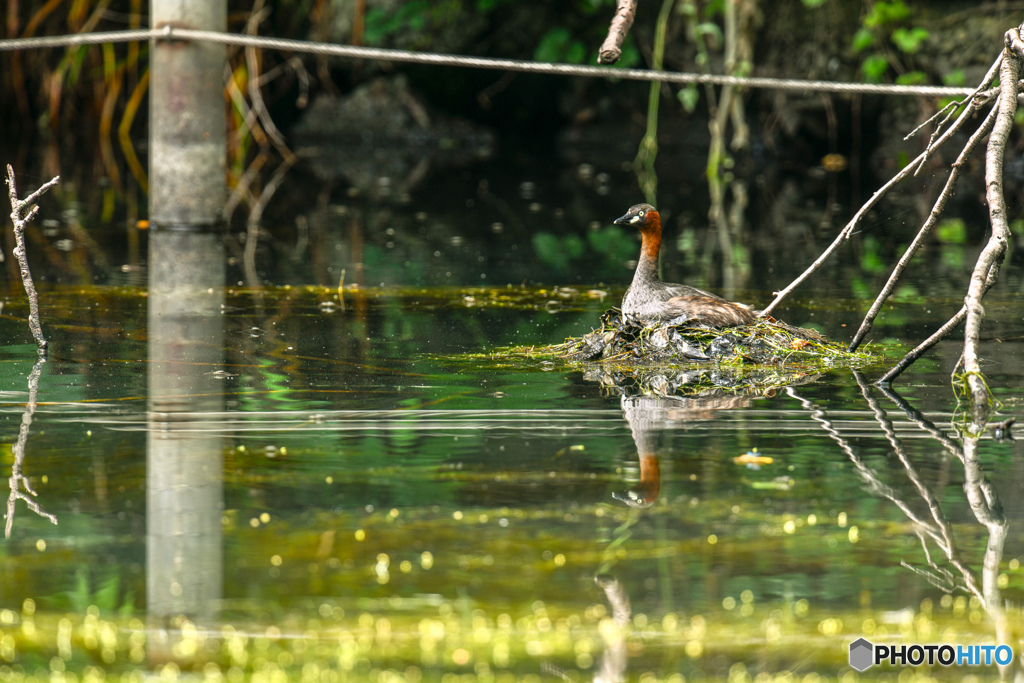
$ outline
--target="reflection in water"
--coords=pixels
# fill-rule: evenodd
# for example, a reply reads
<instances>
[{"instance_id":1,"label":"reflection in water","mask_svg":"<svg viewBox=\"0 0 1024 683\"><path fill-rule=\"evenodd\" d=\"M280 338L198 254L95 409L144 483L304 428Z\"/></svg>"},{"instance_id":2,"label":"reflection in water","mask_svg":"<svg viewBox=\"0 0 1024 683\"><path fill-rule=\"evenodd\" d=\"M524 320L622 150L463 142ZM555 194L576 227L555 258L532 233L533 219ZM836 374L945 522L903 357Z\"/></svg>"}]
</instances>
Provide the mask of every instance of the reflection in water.
<instances>
[{"instance_id":1,"label":"reflection in water","mask_svg":"<svg viewBox=\"0 0 1024 683\"><path fill-rule=\"evenodd\" d=\"M914 533L919 537L924 553L924 566L915 566L901 559L901 565L948 594L963 589L976 599L992 620L996 644L1010 644L1019 652L1019 641L1014 643L1014 634L1005 609L999 582L1000 568L1009 526L995 488L983 472L978 453L979 436L962 432L960 442L952 439L890 387L880 390L915 424L963 463L965 479L963 487L971 510L977 520L988 532L988 540L982 559L980 576L971 566L958 545L953 527L944 511L940 499L921 475L896 432L892 421L873 393L873 388L860 373L853 371L863 396L885 434L893 453L904 469L908 480L927 507L927 514L918 513L912 501L895 488L883 482L880 474L868 464L855 446L842 435L824 410L789 389L788 393L804 406L850 459L870 494L890 500L914 525ZM1021 677L1024 671L1020 658L1000 667L1002 678ZM939 549L954 570L940 566L929 551L930 543Z\"/></svg>"},{"instance_id":2,"label":"reflection in water","mask_svg":"<svg viewBox=\"0 0 1024 683\"><path fill-rule=\"evenodd\" d=\"M637 485L621 493L614 493L613 497L633 507L644 508L651 506L658 498L660 490L660 467L657 452L657 437L660 432L684 422L708 419L718 410L746 407L753 400L751 395L714 395L683 397L651 396L647 395L632 396L622 395L621 402L623 415L629 424L639 460L640 470L640 480Z\"/></svg>"},{"instance_id":3,"label":"reflection in water","mask_svg":"<svg viewBox=\"0 0 1024 683\"><path fill-rule=\"evenodd\" d=\"M19 499L25 501L30 510L47 519L55 525L58 523L56 516L45 512L33 498L39 494L31 487L28 478L23 475L23 467L25 456L25 448L33 417L37 405L39 380L43 365L46 361L45 356L40 355L34 365L28 380L29 397L22 418L18 439L13 448L14 460L12 467L12 473L9 479L10 491L7 507L5 537L10 538L13 527L16 503Z\"/></svg>"},{"instance_id":4,"label":"reflection in water","mask_svg":"<svg viewBox=\"0 0 1024 683\"><path fill-rule=\"evenodd\" d=\"M210 616L222 598L223 568L222 518L223 504L223 436L211 427L209 415L224 410L223 389L217 377L223 366L224 253L219 235L155 232L150 237L150 281L148 306L149 402L147 441L147 606L150 617L159 618L177 615ZM167 646L151 639L150 655Z\"/></svg>"},{"instance_id":5,"label":"reflection in water","mask_svg":"<svg viewBox=\"0 0 1024 683\"><path fill-rule=\"evenodd\" d=\"M598 668L594 676L594 680L601 683L613 683L625 680L628 657L627 638L630 632L632 613L631 602L620 581L611 575L600 574L595 577L595 582L604 592L612 613L612 623L600 629L605 645L605 649Z\"/></svg>"}]
</instances>

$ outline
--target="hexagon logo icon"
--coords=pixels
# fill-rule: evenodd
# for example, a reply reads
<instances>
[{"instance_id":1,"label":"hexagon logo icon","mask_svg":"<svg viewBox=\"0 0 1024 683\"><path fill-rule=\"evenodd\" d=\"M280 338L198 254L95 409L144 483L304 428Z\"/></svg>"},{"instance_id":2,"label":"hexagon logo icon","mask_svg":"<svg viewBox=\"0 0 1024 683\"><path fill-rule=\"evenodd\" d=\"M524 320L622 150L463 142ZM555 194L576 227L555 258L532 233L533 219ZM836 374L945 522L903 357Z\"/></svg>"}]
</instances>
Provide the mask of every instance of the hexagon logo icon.
<instances>
[{"instance_id":1,"label":"hexagon logo icon","mask_svg":"<svg viewBox=\"0 0 1024 683\"><path fill-rule=\"evenodd\" d=\"M849 665L860 673L873 665L873 644L862 637L849 644Z\"/></svg>"}]
</instances>

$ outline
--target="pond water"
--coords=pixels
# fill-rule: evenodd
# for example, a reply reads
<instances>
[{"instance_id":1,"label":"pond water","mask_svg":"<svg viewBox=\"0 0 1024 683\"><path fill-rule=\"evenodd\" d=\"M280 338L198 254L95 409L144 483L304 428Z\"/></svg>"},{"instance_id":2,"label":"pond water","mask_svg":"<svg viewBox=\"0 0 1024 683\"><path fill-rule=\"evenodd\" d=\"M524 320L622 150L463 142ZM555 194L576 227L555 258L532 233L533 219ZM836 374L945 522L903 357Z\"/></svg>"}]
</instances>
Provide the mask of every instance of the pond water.
<instances>
[{"instance_id":1,"label":"pond water","mask_svg":"<svg viewBox=\"0 0 1024 683\"><path fill-rule=\"evenodd\" d=\"M860 367L781 374L785 384L749 394L723 388L659 398L635 382L617 386L580 364L493 351L508 345L546 345L590 330L622 290L600 286L460 288L211 287L184 282L148 291L116 286L43 285L43 326L51 344L45 363L37 364L23 296L9 291L0 325L9 345L0 349L5 474L23 494L8 505L9 538L0 546L0 680L478 680L802 680L857 677L847 661L852 640L894 644L1010 645L1010 665L870 667L860 677L894 680L901 671L946 679L1020 675L1024 461L1016 442L986 433L975 446L952 427L957 404L948 379L960 347L949 341L915 366L894 389L883 391L869 383L960 305L955 289L941 282L891 306L873 337L900 341L874 346L874 360ZM1019 273L1010 267L988 301L987 353L990 385L1006 416L1015 413L1021 380ZM867 304L822 286L780 310L779 316L847 339Z\"/></svg>"},{"instance_id":2,"label":"pond water","mask_svg":"<svg viewBox=\"0 0 1024 683\"><path fill-rule=\"evenodd\" d=\"M67 175L29 236L49 350L41 363L26 325L27 301L18 286L5 291L0 312L0 401L4 474L12 486L0 559L0 680L457 681L783 680L1021 676L1024 459L1016 442L990 430L976 440L957 432L959 409L950 378L961 348L953 335L885 391L870 383L960 307L985 223L975 214L945 222L873 329L871 357L854 367L790 365L767 368L739 391L724 368L709 364L634 372L553 358L535 349L589 332L621 297L637 255L636 236L610 223L637 199L633 174L600 145L587 144L558 160L516 151L470 170L440 173L406 196L376 197L295 173L271 203L272 224L250 253L244 226L223 239L141 231L108 187L100 197L87 170ZM731 214L739 240L734 273L721 265L701 188L664 174L664 275L761 306L819 253L847 212L836 176L776 173L750 183L751 204ZM894 203L869 220L862 235L775 312L779 318L847 341L921 216ZM984 354L998 422L1016 414L1022 379L1022 270L1012 251L999 282L987 296ZM859 638L884 645L1010 646L1011 663L850 668L850 644ZM115 205L125 220L111 224L96 218Z\"/></svg>"}]
</instances>

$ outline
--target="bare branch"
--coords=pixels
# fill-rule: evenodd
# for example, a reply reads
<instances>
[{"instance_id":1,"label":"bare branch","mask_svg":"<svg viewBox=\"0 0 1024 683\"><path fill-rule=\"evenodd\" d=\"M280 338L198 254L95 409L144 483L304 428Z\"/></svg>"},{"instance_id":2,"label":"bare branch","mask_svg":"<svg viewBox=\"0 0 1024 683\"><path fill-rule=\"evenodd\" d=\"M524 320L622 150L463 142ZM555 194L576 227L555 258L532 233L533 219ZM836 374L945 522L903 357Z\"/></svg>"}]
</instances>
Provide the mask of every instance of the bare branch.
<instances>
[{"instance_id":1,"label":"bare branch","mask_svg":"<svg viewBox=\"0 0 1024 683\"><path fill-rule=\"evenodd\" d=\"M1021 72L1020 56L1006 47L1000 70L1000 87L997 117L987 145L985 170L986 194L992 232L976 263L965 300L966 309L964 351L964 368L973 403L971 433L978 434L986 425L989 413L988 389L982 375L978 350L981 323L985 314L981 300L987 288L987 283L993 280L1004 257L1010 233L1006 215L1006 207L1003 189L1003 168L1007 140L1012 127L1017 105L1017 82ZM1006 33L1007 45L1012 44L1014 50L1024 49L1019 33L1015 28Z\"/></svg>"},{"instance_id":2,"label":"bare branch","mask_svg":"<svg viewBox=\"0 0 1024 683\"><path fill-rule=\"evenodd\" d=\"M912 242L907 248L891 274L886 284L878 295L851 341L848 350L854 352L872 328L874 321L885 302L891 295L909 263L937 222L949 198L953 193L964 163L980 142L989 132L994 124L998 107L993 107L982 124L971 137L952 166L945 185L935 202L931 211ZM969 115L975 109L974 104L964 116Z\"/></svg>"},{"instance_id":3,"label":"bare branch","mask_svg":"<svg viewBox=\"0 0 1024 683\"><path fill-rule=\"evenodd\" d=\"M930 136L924 152L926 159L930 153L936 140L940 134L942 128L955 113L959 106L968 101L972 102L972 109L976 109L981 104L977 101L982 98L988 99L988 89L998 72L1002 61L1002 52L998 58L994 61L980 83L972 93L958 102L952 101L946 107L956 104L937 125ZM946 108L945 106L923 124L910 133L905 139L915 134L922 126L938 117ZM914 172L915 177L923 166L923 164Z\"/></svg>"},{"instance_id":4,"label":"bare branch","mask_svg":"<svg viewBox=\"0 0 1024 683\"><path fill-rule=\"evenodd\" d=\"M621 56L621 48L634 20L636 8L636 0L617 0L615 15L610 23L608 34L599 51L598 64L607 65L616 63Z\"/></svg>"},{"instance_id":5,"label":"bare branch","mask_svg":"<svg viewBox=\"0 0 1024 683\"><path fill-rule=\"evenodd\" d=\"M13 222L16 245L13 251L19 264L22 281L29 299L30 310L29 319L29 327L37 343L40 353L44 353L47 343L42 333L37 292L33 282L27 259L24 236L26 225L38 212L38 206L31 204L41 195L59 182L60 176L56 176L36 190L24 200L18 200L15 175L12 166L7 164L10 203L12 207L11 217ZM31 205L26 214L25 209Z\"/></svg>"},{"instance_id":6,"label":"bare branch","mask_svg":"<svg viewBox=\"0 0 1024 683\"><path fill-rule=\"evenodd\" d=\"M850 238L854 229L871 208L893 187L902 180L913 173L927 159L928 149L919 155L873 194L871 198L860 208L834 240L804 272L782 290L777 293L775 299L760 313L760 317L764 317L770 314L789 294L822 266L840 246ZM930 147L932 151L940 147L952 137L966 122L967 116L962 116Z\"/></svg>"}]
</instances>

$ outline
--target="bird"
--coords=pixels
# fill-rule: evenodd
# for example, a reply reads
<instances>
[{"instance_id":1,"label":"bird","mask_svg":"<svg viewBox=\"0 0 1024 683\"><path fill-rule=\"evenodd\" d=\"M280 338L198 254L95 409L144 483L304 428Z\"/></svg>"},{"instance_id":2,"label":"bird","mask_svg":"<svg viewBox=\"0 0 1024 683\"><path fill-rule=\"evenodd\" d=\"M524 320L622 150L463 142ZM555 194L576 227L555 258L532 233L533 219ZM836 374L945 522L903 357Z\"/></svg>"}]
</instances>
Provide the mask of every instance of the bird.
<instances>
[{"instance_id":1,"label":"bird","mask_svg":"<svg viewBox=\"0 0 1024 683\"><path fill-rule=\"evenodd\" d=\"M641 251L633 279L622 300L621 311L624 316L635 318L644 323L661 323L675 321L701 324L715 328L749 325L755 321L758 312L747 305L726 300L708 292L687 285L662 282L658 275L658 260L662 236L660 213L651 204L641 203L634 205L622 216L613 221L615 225L632 226L639 230L641 237Z\"/></svg>"}]
</instances>

